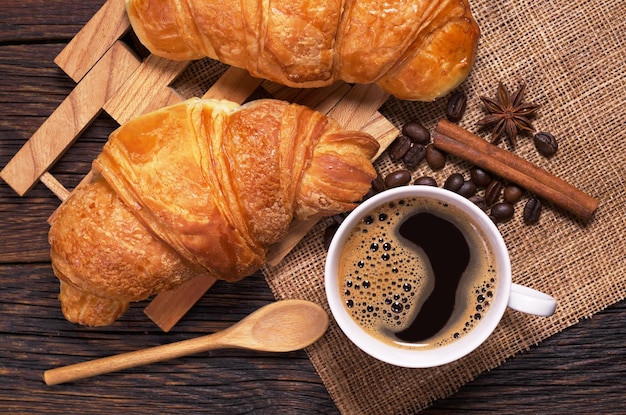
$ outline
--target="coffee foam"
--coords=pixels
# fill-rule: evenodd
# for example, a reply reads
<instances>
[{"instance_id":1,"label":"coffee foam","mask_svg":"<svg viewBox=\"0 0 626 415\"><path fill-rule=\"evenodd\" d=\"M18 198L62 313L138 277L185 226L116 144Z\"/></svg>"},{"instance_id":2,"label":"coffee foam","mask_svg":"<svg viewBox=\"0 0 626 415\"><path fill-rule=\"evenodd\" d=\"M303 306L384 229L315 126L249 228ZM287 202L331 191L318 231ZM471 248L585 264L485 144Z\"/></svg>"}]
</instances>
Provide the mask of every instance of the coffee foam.
<instances>
[{"instance_id":1,"label":"coffee foam","mask_svg":"<svg viewBox=\"0 0 626 415\"><path fill-rule=\"evenodd\" d=\"M431 348L449 343L469 332L480 320L489 307L495 288L495 259L486 239L464 212L439 200L419 198L407 198L400 201L388 203L371 211L352 231L346 242L341 254L339 264L339 286L344 306L353 319L366 331L382 341L410 348ZM401 343L393 334L409 326L434 288L434 278L429 262L421 249L399 235L398 229L405 219L419 212L428 212L439 216L453 223L463 233L470 248L470 261L457 290L454 311L445 327L434 336L422 343Z\"/></svg>"}]
</instances>

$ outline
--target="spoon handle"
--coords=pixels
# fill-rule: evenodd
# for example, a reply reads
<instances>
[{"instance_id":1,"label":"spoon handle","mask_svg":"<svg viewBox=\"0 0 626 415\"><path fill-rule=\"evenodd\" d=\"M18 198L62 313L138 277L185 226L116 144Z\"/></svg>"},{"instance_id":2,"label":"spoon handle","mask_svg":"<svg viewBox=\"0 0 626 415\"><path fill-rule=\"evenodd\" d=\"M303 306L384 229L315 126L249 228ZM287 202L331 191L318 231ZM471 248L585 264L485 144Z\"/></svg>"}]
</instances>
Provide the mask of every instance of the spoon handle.
<instances>
[{"instance_id":1,"label":"spoon handle","mask_svg":"<svg viewBox=\"0 0 626 415\"><path fill-rule=\"evenodd\" d=\"M176 358L226 346L228 345L219 341L228 330L182 341L102 358L48 370L44 372L43 378L46 385L55 385L104 374L162 361Z\"/></svg>"}]
</instances>

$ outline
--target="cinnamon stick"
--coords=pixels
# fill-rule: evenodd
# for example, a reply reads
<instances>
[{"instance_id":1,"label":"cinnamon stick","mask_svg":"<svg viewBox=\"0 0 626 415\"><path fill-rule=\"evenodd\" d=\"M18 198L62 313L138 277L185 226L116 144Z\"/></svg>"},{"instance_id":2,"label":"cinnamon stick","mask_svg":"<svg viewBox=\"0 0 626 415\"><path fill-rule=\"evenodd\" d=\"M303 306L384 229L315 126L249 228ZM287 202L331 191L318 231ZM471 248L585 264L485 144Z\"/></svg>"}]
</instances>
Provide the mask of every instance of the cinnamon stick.
<instances>
[{"instance_id":1,"label":"cinnamon stick","mask_svg":"<svg viewBox=\"0 0 626 415\"><path fill-rule=\"evenodd\" d=\"M510 152L493 145L476 135L442 118L438 124L433 139L433 143L436 148L463 159L500 177L520 186L586 221L590 219L598 205L598 201L594 198L561 179Z\"/></svg>"}]
</instances>

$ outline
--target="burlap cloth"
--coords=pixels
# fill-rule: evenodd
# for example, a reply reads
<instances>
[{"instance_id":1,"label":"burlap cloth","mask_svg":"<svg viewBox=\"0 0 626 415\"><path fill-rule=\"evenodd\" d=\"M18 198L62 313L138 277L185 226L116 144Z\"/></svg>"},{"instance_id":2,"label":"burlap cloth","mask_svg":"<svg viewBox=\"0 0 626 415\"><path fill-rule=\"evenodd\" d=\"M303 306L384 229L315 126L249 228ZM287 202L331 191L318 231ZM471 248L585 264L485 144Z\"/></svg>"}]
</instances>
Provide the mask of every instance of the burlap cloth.
<instances>
[{"instance_id":1,"label":"burlap cloth","mask_svg":"<svg viewBox=\"0 0 626 415\"><path fill-rule=\"evenodd\" d=\"M626 152L626 119L622 113L626 98L626 44L623 39L626 32L626 1L578 0L499 1L471 0L472 11L482 30L477 61L469 79L460 86L468 95L468 109L460 125L487 137L475 124L484 115L479 95L494 96L499 80L513 92L522 81L527 82L526 100L543 106L533 123L537 130L550 132L558 138L559 148L555 157L547 159L539 155L528 137L520 138L514 153L539 165L599 200L599 207L591 221L584 223L548 203L543 210L538 225L526 226L521 219L523 200L517 205L515 218L498 226L510 250L514 281L549 293L558 300L557 312L551 318L539 318L508 310L493 336L473 353L457 362L433 369L403 369L380 362L363 353L348 340L333 321L326 335L308 350L310 358L338 408L345 414L415 413L431 404L434 400L448 396L483 372L496 367L510 357L626 297L626 209L625 172ZM311 300L328 308L323 285L325 253L322 234L331 219L319 223L279 266L264 268L264 275L277 298L299 298ZM431 130L444 113L445 99L430 103L412 103L389 99L380 111L397 126L416 118ZM450 173L457 171L467 175L469 165L451 158L443 171L433 173L424 162L415 172L414 177L430 173L441 184ZM401 167L384 154L375 165L382 174ZM190 68L191 77L197 77L197 66ZM412 385L406 389L396 385Z\"/></svg>"}]
</instances>

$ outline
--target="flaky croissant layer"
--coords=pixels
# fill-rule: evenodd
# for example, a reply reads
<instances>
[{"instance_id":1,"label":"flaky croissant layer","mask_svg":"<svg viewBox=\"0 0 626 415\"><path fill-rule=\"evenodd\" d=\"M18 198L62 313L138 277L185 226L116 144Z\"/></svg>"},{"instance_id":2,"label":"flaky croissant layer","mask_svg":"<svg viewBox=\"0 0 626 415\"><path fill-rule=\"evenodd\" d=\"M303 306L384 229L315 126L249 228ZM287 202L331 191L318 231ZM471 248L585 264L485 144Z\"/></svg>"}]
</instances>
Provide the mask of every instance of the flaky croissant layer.
<instances>
[{"instance_id":1,"label":"flaky croissant layer","mask_svg":"<svg viewBox=\"0 0 626 415\"><path fill-rule=\"evenodd\" d=\"M100 156L94 162L93 179L79 186L51 217L49 237L53 269L60 280L62 308L67 320L88 325L111 325L128 307L130 302L142 300L161 291L170 289L193 277L205 274L231 281L250 275L264 264L269 246L285 237L293 220L336 214L351 209L367 192L376 173L370 161L379 148L377 141L366 133L342 130L336 121L305 107L276 100L259 100L242 106L226 101L192 99L133 119L112 133Z\"/></svg>"},{"instance_id":2,"label":"flaky croissant layer","mask_svg":"<svg viewBox=\"0 0 626 415\"><path fill-rule=\"evenodd\" d=\"M467 0L274 0L262 1L240 0L127 0L127 12L134 30L143 44L155 55L177 60L187 60L209 57L230 65L245 68L254 76L270 80L292 87L306 88L326 86L338 80L363 84L376 83L399 99L430 101L447 94L467 77L474 62L479 35L479 28L471 13Z\"/></svg>"}]
</instances>

